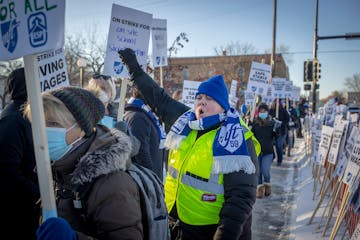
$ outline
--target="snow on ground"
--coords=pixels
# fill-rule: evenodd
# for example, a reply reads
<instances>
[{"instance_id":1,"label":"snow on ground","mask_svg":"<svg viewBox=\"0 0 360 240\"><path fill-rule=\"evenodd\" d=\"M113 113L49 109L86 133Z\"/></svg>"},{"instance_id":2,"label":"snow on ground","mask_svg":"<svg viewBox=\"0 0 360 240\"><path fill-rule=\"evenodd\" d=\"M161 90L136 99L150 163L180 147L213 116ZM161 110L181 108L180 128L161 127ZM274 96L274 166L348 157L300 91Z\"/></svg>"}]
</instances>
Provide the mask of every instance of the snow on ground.
<instances>
[{"instance_id":1,"label":"snow on ground","mask_svg":"<svg viewBox=\"0 0 360 240\"><path fill-rule=\"evenodd\" d=\"M252 228L254 240L282 239L291 240L309 240L328 239L337 216L337 209L335 209L330 225L324 237L321 236L326 222L326 215L323 219L320 226L318 226L324 210L329 200L329 193L325 197L311 224L308 224L311 217L318 203L319 198L320 184L317 187L317 193L313 201L314 182L312 176L312 164L310 160L309 147L305 143L305 139L296 139L295 146L292 150L290 157L284 156L283 164L280 166L276 166L276 160L274 160L271 171L272 196L257 199L253 209L253 221ZM342 239L343 234L345 239L349 239L343 223L338 232L336 239Z\"/></svg>"}]
</instances>

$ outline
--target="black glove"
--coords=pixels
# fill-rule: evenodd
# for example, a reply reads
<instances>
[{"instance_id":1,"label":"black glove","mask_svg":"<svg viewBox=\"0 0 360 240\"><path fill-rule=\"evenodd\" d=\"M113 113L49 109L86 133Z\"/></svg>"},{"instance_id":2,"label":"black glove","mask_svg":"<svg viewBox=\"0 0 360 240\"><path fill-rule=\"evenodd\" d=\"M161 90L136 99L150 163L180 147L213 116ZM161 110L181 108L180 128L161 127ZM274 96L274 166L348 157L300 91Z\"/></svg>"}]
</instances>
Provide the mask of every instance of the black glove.
<instances>
[{"instance_id":1,"label":"black glove","mask_svg":"<svg viewBox=\"0 0 360 240\"><path fill-rule=\"evenodd\" d=\"M137 77L143 73L143 71L137 60L136 56L133 50L129 48L125 48L127 49L121 50L118 53L122 61L125 65L130 75L131 80L132 80Z\"/></svg>"}]
</instances>

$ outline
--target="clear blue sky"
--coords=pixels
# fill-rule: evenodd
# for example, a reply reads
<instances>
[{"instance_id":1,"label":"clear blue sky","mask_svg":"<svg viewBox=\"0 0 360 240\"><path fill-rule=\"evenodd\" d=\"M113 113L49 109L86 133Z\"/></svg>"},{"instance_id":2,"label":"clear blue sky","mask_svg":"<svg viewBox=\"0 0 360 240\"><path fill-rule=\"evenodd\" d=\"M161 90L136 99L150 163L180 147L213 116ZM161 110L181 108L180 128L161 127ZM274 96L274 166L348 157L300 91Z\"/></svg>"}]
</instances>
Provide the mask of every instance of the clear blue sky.
<instances>
[{"instance_id":1,"label":"clear blue sky","mask_svg":"<svg viewBox=\"0 0 360 240\"><path fill-rule=\"evenodd\" d=\"M222 1L202 0L186 0L180 1L158 0L126 0L122 1L98 0L67 0L66 5L66 32L71 34L88 29L93 25L97 25L97 31L106 37L108 33L112 3L132 8L153 14L154 18L167 19L168 41L168 47L180 32L186 32L191 40L178 52L177 57L206 56L214 55L214 47L220 47L232 42L251 43L260 54L266 50L271 50L272 42L273 0L226 0ZM290 79L298 86L303 86L303 61L312 57L315 11L315 0L277 0L277 45L286 45L290 47L289 51L293 53L293 63L289 65ZM352 40L336 39L334 40L319 40L318 45L318 58L322 65L322 70L320 82L320 99L328 96L333 90L345 90L344 81L346 77L351 77L356 73L360 73L360 40ZM351 32L360 33L360 0L319 0L318 36L342 35Z\"/></svg>"}]
</instances>

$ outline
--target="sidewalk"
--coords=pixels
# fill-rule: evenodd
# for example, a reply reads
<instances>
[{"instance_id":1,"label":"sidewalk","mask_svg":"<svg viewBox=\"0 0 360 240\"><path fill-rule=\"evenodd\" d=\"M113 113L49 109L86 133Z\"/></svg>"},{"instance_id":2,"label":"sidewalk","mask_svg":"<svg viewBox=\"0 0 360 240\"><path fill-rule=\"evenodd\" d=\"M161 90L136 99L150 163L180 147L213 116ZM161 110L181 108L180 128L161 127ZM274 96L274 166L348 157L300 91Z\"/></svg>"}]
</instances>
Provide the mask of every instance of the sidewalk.
<instances>
[{"instance_id":1,"label":"sidewalk","mask_svg":"<svg viewBox=\"0 0 360 240\"><path fill-rule=\"evenodd\" d=\"M252 228L254 240L270 240L275 239L298 240L328 239L337 213L335 209L332 221L325 237L321 237L326 220L324 218L319 230L317 227L326 204L328 200L324 198L323 205L319 209L311 225L307 225L318 202L318 195L312 201L313 192L312 164L310 158L310 154L306 155L306 147L304 139L296 139L295 144L290 157L284 156L283 162L281 166L276 166L276 160L273 162L271 170L272 196L257 199L253 211L253 221ZM339 231L336 239L341 239L345 229L343 225ZM346 237L343 239L350 239Z\"/></svg>"}]
</instances>

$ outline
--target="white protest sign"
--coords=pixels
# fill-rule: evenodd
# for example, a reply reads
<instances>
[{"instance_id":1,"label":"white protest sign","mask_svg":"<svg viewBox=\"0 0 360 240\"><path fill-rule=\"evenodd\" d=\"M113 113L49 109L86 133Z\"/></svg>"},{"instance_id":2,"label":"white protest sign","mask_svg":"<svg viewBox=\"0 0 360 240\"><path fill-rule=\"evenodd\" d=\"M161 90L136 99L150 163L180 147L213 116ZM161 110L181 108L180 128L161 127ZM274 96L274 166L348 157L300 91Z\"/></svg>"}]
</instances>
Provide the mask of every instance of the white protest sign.
<instances>
[{"instance_id":1,"label":"white protest sign","mask_svg":"<svg viewBox=\"0 0 360 240\"><path fill-rule=\"evenodd\" d=\"M332 99L328 101L328 103L326 103L324 107L325 113L325 125L332 126L333 126L335 119L335 114L336 106L334 102L332 101L331 101Z\"/></svg>"},{"instance_id":2,"label":"white protest sign","mask_svg":"<svg viewBox=\"0 0 360 240\"><path fill-rule=\"evenodd\" d=\"M67 70L65 57L64 52L62 48L56 50L52 50L38 54L37 57L39 69L39 76L41 92L44 92L55 89L65 86L69 86L69 80Z\"/></svg>"},{"instance_id":3,"label":"white protest sign","mask_svg":"<svg viewBox=\"0 0 360 240\"><path fill-rule=\"evenodd\" d=\"M287 98L291 98L292 96L292 91L293 83L291 81L287 80L285 81L284 92L284 97Z\"/></svg>"},{"instance_id":4,"label":"white protest sign","mask_svg":"<svg viewBox=\"0 0 360 240\"><path fill-rule=\"evenodd\" d=\"M167 21L164 19L156 19L154 18L152 22L151 34L152 36L152 46L153 66L156 67L166 66L168 65L167 60Z\"/></svg>"},{"instance_id":5,"label":"white protest sign","mask_svg":"<svg viewBox=\"0 0 360 240\"><path fill-rule=\"evenodd\" d=\"M65 0L57 0L35 1L9 0L7 1L0 1L0 29L1 33L0 54L0 60L4 61L19 58L25 55L46 51L52 49L58 49L63 47L64 41Z\"/></svg>"},{"instance_id":6,"label":"white protest sign","mask_svg":"<svg viewBox=\"0 0 360 240\"><path fill-rule=\"evenodd\" d=\"M267 104L270 105L273 101L274 100L273 93L273 87L272 85L268 85L268 87L266 95L262 96L262 102Z\"/></svg>"},{"instance_id":7,"label":"white protest sign","mask_svg":"<svg viewBox=\"0 0 360 240\"><path fill-rule=\"evenodd\" d=\"M237 87L238 82L236 80L232 80L231 83L230 91L229 95L235 97L236 97L236 93Z\"/></svg>"},{"instance_id":8,"label":"white protest sign","mask_svg":"<svg viewBox=\"0 0 360 240\"><path fill-rule=\"evenodd\" d=\"M350 240L359 240L360 238L360 223L358 223L356 228L355 231L354 231L352 236Z\"/></svg>"},{"instance_id":9,"label":"white protest sign","mask_svg":"<svg viewBox=\"0 0 360 240\"><path fill-rule=\"evenodd\" d=\"M297 101L301 100L300 99L301 87L298 87L293 85L292 88L292 100Z\"/></svg>"},{"instance_id":10,"label":"white protest sign","mask_svg":"<svg viewBox=\"0 0 360 240\"><path fill-rule=\"evenodd\" d=\"M235 108L238 100L237 93L236 94L237 86L238 82L236 80L232 80L230 90L229 96L229 100L230 106Z\"/></svg>"},{"instance_id":11,"label":"white protest sign","mask_svg":"<svg viewBox=\"0 0 360 240\"><path fill-rule=\"evenodd\" d=\"M351 152L350 158L349 158L347 166L345 172L343 180L343 183L347 184L351 190L352 186L352 185L356 179L360 170L360 135L357 135L354 142L354 146Z\"/></svg>"},{"instance_id":12,"label":"white protest sign","mask_svg":"<svg viewBox=\"0 0 360 240\"><path fill-rule=\"evenodd\" d=\"M318 156L319 149L321 138L321 130L314 130L313 133L314 140L313 149L313 159L312 159L314 164L319 165L320 165L319 156L318 158L319 154Z\"/></svg>"},{"instance_id":13,"label":"white protest sign","mask_svg":"<svg viewBox=\"0 0 360 240\"><path fill-rule=\"evenodd\" d=\"M347 124L347 122L345 121L339 121L334 127L333 136L329 152L328 158L328 162L332 164L336 164L337 159L341 143L341 140L345 134L344 133L345 128Z\"/></svg>"},{"instance_id":14,"label":"white protest sign","mask_svg":"<svg viewBox=\"0 0 360 240\"><path fill-rule=\"evenodd\" d=\"M350 155L354 146L355 140L358 135L360 135L360 130L359 128L354 126L351 131L349 138L348 136L347 142L345 148L345 154L347 158L350 158Z\"/></svg>"},{"instance_id":15,"label":"white protest sign","mask_svg":"<svg viewBox=\"0 0 360 240\"><path fill-rule=\"evenodd\" d=\"M269 81L271 72L271 67L270 65L256 62L252 62L248 81L247 86L247 91L261 95L265 95L267 90L267 86L269 85Z\"/></svg>"},{"instance_id":16,"label":"white protest sign","mask_svg":"<svg viewBox=\"0 0 360 240\"><path fill-rule=\"evenodd\" d=\"M195 97L198 88L201 83L201 82L198 81L184 80L183 87L182 99L181 102L191 108L195 107L194 106L195 101Z\"/></svg>"},{"instance_id":17,"label":"white protest sign","mask_svg":"<svg viewBox=\"0 0 360 240\"><path fill-rule=\"evenodd\" d=\"M284 78L273 78L272 80L273 90L273 94L274 98L284 98L285 96L284 91L286 79Z\"/></svg>"},{"instance_id":18,"label":"white protest sign","mask_svg":"<svg viewBox=\"0 0 360 240\"><path fill-rule=\"evenodd\" d=\"M323 126L322 128L320 144L319 143L318 160L321 165L324 165L329 149L330 143L331 145L331 140L333 132L333 128L328 126Z\"/></svg>"},{"instance_id":19,"label":"white protest sign","mask_svg":"<svg viewBox=\"0 0 360 240\"><path fill-rule=\"evenodd\" d=\"M336 164L336 168L334 172L334 175L339 177L338 180L338 181L342 181L342 179L341 177L346 168L348 163L348 159L350 159L350 156L353 149L355 140L358 134L359 135L360 134L359 130L357 127L353 127L349 136L346 140L346 144L345 149L341 154L341 158L340 158L338 163Z\"/></svg>"},{"instance_id":20,"label":"white protest sign","mask_svg":"<svg viewBox=\"0 0 360 240\"><path fill-rule=\"evenodd\" d=\"M252 92L245 91L244 94L245 98L244 96L245 100L245 105L249 106L253 104L255 96L256 95Z\"/></svg>"},{"instance_id":21,"label":"white protest sign","mask_svg":"<svg viewBox=\"0 0 360 240\"><path fill-rule=\"evenodd\" d=\"M348 160L345 155L346 154L342 154L340 158L339 159L338 164L337 162L336 167L333 175L335 176L333 177L338 176L338 181L341 182L342 180L342 178L341 178L347 166Z\"/></svg>"},{"instance_id":22,"label":"white protest sign","mask_svg":"<svg viewBox=\"0 0 360 240\"><path fill-rule=\"evenodd\" d=\"M119 57L118 51L127 48L133 49L137 57L139 63L146 72L147 60L151 26L152 22L152 15L148 13L143 12L133 9L114 4L112 6L110 26L108 36L103 73L111 76L129 78L129 73Z\"/></svg>"}]
</instances>

